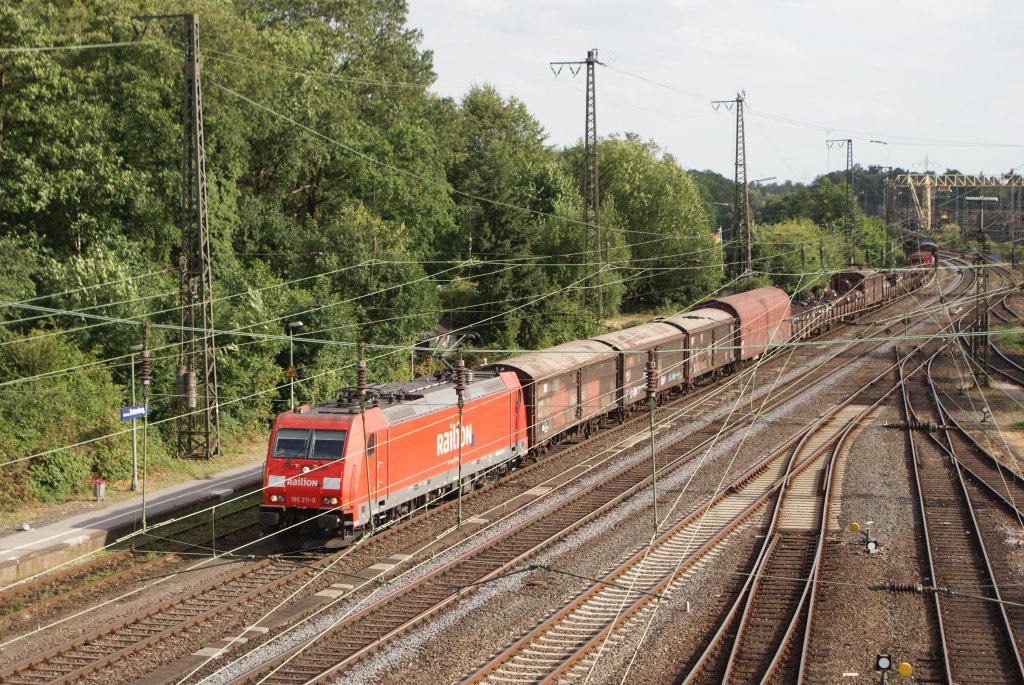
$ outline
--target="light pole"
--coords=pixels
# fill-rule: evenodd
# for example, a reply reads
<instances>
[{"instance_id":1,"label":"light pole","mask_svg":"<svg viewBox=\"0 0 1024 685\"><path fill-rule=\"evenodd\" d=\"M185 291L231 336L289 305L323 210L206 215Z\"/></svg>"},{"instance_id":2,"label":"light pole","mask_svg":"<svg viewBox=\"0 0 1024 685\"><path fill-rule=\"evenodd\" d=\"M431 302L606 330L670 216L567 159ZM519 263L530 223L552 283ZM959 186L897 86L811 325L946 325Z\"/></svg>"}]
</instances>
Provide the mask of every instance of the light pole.
<instances>
[{"instance_id":1,"label":"light pole","mask_svg":"<svg viewBox=\"0 0 1024 685\"><path fill-rule=\"evenodd\" d=\"M753 277L753 234L752 219L749 198L749 194L747 194L746 201L746 215L744 227L745 228L744 247L744 272L747 278ZM776 176L754 179L749 182L747 186L762 182L776 179Z\"/></svg>"},{"instance_id":2,"label":"light pole","mask_svg":"<svg viewBox=\"0 0 1024 685\"><path fill-rule=\"evenodd\" d=\"M869 143L885 145L886 147L886 166L890 166L890 153L887 141L873 139L868 141Z\"/></svg>"},{"instance_id":3,"label":"light pole","mask_svg":"<svg viewBox=\"0 0 1024 685\"><path fill-rule=\"evenodd\" d=\"M290 408L293 412L295 408L294 383L296 373L294 369L293 348L293 337L296 330L304 326L303 322L299 321L292 321L287 324L289 343L289 367L287 373L289 379L290 393Z\"/></svg>"},{"instance_id":4,"label":"light pole","mask_svg":"<svg viewBox=\"0 0 1024 685\"><path fill-rule=\"evenodd\" d=\"M980 370L979 374L981 383L988 386L988 341L989 319L987 272L986 268L988 255L987 237L984 231L984 209L986 204L998 202L999 198L995 196L970 196L963 199L967 201L981 203L981 210L978 234L978 253L976 259L976 288L977 296L975 312L974 334L971 338L971 346L974 357L978 363Z\"/></svg>"},{"instance_id":5,"label":"light pole","mask_svg":"<svg viewBox=\"0 0 1024 685\"><path fill-rule=\"evenodd\" d=\"M138 491L138 463L137 426L137 419L132 417L132 470L131 491ZM131 404L134 408L136 402L135 363L135 358L136 354L143 351L143 344L137 344L129 347L131 363Z\"/></svg>"},{"instance_id":6,"label":"light pole","mask_svg":"<svg viewBox=\"0 0 1024 685\"><path fill-rule=\"evenodd\" d=\"M151 360L148 348L148 321L143 320L142 325L142 345L139 376L142 384L143 403L146 410L143 415L143 461L142 498L142 529L144 533L147 529L146 512L146 485L148 469L148 404L151 379Z\"/></svg>"}]
</instances>

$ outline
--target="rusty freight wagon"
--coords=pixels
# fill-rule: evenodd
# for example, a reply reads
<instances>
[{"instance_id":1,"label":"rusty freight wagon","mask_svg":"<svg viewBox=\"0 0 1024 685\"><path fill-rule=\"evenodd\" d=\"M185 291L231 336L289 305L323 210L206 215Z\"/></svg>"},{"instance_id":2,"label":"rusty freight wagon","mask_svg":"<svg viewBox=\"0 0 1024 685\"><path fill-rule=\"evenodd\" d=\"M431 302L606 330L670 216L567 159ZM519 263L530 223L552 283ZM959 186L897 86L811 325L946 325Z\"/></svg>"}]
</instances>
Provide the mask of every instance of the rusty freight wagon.
<instances>
[{"instance_id":1,"label":"rusty freight wagon","mask_svg":"<svg viewBox=\"0 0 1024 685\"><path fill-rule=\"evenodd\" d=\"M706 377L714 377L714 372L726 368L734 361L736 352L736 319L727 313L716 309L705 308L662 319L664 323L674 326L687 334L687 355L685 373L687 386L691 386Z\"/></svg>"},{"instance_id":2,"label":"rusty freight wagon","mask_svg":"<svg viewBox=\"0 0 1024 685\"><path fill-rule=\"evenodd\" d=\"M592 338L609 346L618 353L617 386L617 407L623 412L646 398L646 366L649 350L654 352L657 371L659 393L686 386L685 362L687 345L685 332L664 323L655 322L643 324Z\"/></svg>"},{"instance_id":3,"label":"rusty freight wagon","mask_svg":"<svg viewBox=\"0 0 1024 685\"><path fill-rule=\"evenodd\" d=\"M789 297L783 290L773 287L762 287L742 293L722 297L704 302L699 306L719 309L735 317L739 322L739 346L735 353L737 363L758 358L769 348L787 342L792 335L791 318L791 302Z\"/></svg>"},{"instance_id":4,"label":"rusty freight wagon","mask_svg":"<svg viewBox=\"0 0 1024 685\"><path fill-rule=\"evenodd\" d=\"M484 367L498 372L511 371L517 375L523 387L525 402L530 414L528 429L530 446L535 448L567 434L586 433L596 426L599 419L613 409L617 399L617 354L605 344L594 340L577 340L540 351L532 352Z\"/></svg>"},{"instance_id":5,"label":"rusty freight wagon","mask_svg":"<svg viewBox=\"0 0 1024 685\"><path fill-rule=\"evenodd\" d=\"M871 307L884 301L885 297L885 274L874 270L867 269L835 273L832 278L830 284L831 289L841 296L853 293L862 293L864 298L863 308Z\"/></svg>"}]
</instances>

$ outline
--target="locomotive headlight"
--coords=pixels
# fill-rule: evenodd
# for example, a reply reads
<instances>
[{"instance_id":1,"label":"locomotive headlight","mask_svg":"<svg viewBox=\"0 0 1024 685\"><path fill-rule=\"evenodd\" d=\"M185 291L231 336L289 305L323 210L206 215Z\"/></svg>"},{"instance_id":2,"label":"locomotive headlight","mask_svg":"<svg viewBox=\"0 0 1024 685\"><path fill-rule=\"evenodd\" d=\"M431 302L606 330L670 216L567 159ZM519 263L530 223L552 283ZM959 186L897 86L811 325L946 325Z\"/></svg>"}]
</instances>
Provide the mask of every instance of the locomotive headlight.
<instances>
[{"instance_id":1,"label":"locomotive headlight","mask_svg":"<svg viewBox=\"0 0 1024 685\"><path fill-rule=\"evenodd\" d=\"M339 502L338 497L322 497L322 501L324 505L332 506L336 506Z\"/></svg>"},{"instance_id":2,"label":"locomotive headlight","mask_svg":"<svg viewBox=\"0 0 1024 685\"><path fill-rule=\"evenodd\" d=\"M283 502L285 498L283 494L271 494L269 498L270 502L274 503Z\"/></svg>"}]
</instances>

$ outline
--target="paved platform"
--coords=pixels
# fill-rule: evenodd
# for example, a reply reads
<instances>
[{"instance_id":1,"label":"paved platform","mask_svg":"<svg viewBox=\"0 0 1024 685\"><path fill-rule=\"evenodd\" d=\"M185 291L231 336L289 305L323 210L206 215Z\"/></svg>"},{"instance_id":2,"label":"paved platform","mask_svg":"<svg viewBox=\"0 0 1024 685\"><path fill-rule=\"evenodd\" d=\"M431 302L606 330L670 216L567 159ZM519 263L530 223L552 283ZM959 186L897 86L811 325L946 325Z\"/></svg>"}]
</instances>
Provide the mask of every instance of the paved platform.
<instances>
[{"instance_id":1,"label":"paved platform","mask_svg":"<svg viewBox=\"0 0 1024 685\"><path fill-rule=\"evenodd\" d=\"M55 567L101 548L141 525L142 499L140 495L132 499L116 503L98 503L89 511L26 531L19 531L0 537L0 589L11 583ZM228 499L234 495L257 487L261 479L263 462L256 463L234 468L206 478L174 485L155 492L147 492L146 503L147 522L157 520L187 506Z\"/></svg>"}]
</instances>

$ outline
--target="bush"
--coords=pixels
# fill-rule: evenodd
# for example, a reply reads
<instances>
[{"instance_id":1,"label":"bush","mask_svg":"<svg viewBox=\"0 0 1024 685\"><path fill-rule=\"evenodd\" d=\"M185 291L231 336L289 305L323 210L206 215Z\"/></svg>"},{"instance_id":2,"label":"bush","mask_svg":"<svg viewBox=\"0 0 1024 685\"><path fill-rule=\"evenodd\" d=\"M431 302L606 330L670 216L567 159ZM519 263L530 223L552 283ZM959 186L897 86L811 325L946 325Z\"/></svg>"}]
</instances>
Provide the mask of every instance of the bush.
<instances>
[{"instance_id":1,"label":"bush","mask_svg":"<svg viewBox=\"0 0 1024 685\"><path fill-rule=\"evenodd\" d=\"M4 468L4 479L8 478L8 470L16 476L11 484L5 484L4 491L19 500L10 502L13 506L27 498L54 501L85 491L93 475L105 476L121 472L114 468L116 454L130 454L130 438L126 435L108 438L73 448L69 446L123 430L117 411L121 398L121 389L112 382L109 370L101 365L68 372L63 370L87 365L96 359L56 336L42 337L37 331L0 348L0 375L6 379L34 378L0 389L0 418L8 431L0 445L0 463L55 450L60 450Z\"/></svg>"}]
</instances>

